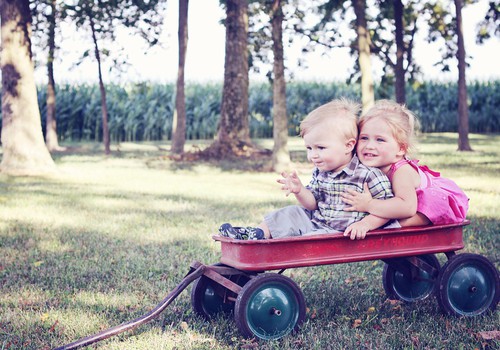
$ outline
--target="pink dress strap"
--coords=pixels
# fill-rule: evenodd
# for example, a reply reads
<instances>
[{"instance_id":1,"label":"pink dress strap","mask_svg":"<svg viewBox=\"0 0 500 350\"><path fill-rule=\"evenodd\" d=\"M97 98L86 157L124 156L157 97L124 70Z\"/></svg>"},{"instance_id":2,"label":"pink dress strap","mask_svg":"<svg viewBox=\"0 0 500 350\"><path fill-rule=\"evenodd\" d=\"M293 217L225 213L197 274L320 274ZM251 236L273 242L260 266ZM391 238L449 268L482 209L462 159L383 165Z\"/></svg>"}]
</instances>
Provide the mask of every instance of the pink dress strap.
<instances>
[{"instance_id":1,"label":"pink dress strap","mask_svg":"<svg viewBox=\"0 0 500 350\"><path fill-rule=\"evenodd\" d=\"M404 158L392 164L387 174L387 175L391 182L395 172L402 166L407 164L411 165L418 173L419 166L418 165L419 160L412 160L405 158Z\"/></svg>"}]
</instances>

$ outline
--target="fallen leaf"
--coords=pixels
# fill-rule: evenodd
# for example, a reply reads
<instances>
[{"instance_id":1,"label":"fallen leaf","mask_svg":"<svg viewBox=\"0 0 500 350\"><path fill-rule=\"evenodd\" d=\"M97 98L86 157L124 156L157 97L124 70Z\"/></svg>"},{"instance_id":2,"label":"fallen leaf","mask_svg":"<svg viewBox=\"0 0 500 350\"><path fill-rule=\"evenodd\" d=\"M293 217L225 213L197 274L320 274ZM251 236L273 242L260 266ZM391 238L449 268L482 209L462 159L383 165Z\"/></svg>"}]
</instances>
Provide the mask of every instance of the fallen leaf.
<instances>
[{"instance_id":1,"label":"fallen leaf","mask_svg":"<svg viewBox=\"0 0 500 350\"><path fill-rule=\"evenodd\" d=\"M360 319L355 319L353 324L353 328L357 328L361 326L362 322L362 320Z\"/></svg>"},{"instance_id":2,"label":"fallen leaf","mask_svg":"<svg viewBox=\"0 0 500 350\"><path fill-rule=\"evenodd\" d=\"M54 332L55 328L58 323L58 320L56 320L49 330L48 332L50 333Z\"/></svg>"},{"instance_id":3,"label":"fallen leaf","mask_svg":"<svg viewBox=\"0 0 500 350\"><path fill-rule=\"evenodd\" d=\"M32 264L36 267L38 267L44 263L44 261L37 261Z\"/></svg>"},{"instance_id":4,"label":"fallen leaf","mask_svg":"<svg viewBox=\"0 0 500 350\"><path fill-rule=\"evenodd\" d=\"M188 327L189 329L187 322L183 321L183 323L182 321L180 325L181 329L183 329L184 331L188 331Z\"/></svg>"},{"instance_id":5,"label":"fallen leaf","mask_svg":"<svg viewBox=\"0 0 500 350\"><path fill-rule=\"evenodd\" d=\"M411 339L414 346L418 348L420 346L420 342L418 337L416 336L412 336Z\"/></svg>"},{"instance_id":6,"label":"fallen leaf","mask_svg":"<svg viewBox=\"0 0 500 350\"><path fill-rule=\"evenodd\" d=\"M500 331L496 330L494 331L486 331L478 332L478 334L482 339L487 340L500 340Z\"/></svg>"},{"instance_id":7,"label":"fallen leaf","mask_svg":"<svg viewBox=\"0 0 500 350\"><path fill-rule=\"evenodd\" d=\"M374 313L376 309L374 309L376 308L372 306L368 308L367 311L368 314Z\"/></svg>"}]
</instances>

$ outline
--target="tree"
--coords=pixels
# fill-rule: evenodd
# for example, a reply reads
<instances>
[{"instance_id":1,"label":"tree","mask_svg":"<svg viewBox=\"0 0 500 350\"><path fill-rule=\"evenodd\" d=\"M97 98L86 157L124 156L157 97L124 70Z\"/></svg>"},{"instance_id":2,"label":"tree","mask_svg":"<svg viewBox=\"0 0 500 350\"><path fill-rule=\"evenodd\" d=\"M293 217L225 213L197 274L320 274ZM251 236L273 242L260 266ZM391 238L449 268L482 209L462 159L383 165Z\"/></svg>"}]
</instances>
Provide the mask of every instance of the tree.
<instances>
[{"instance_id":1,"label":"tree","mask_svg":"<svg viewBox=\"0 0 500 350\"><path fill-rule=\"evenodd\" d=\"M403 12L404 7L401 0L394 0L393 3L395 26L396 54L395 79L395 90L396 102L403 104L406 102L405 85L404 57L404 40L403 35L404 35Z\"/></svg>"},{"instance_id":2,"label":"tree","mask_svg":"<svg viewBox=\"0 0 500 350\"><path fill-rule=\"evenodd\" d=\"M457 46L458 74L459 74L458 81L458 132L459 136L458 143L458 151L473 151L469 143L468 135L469 131L469 117L467 101L466 72L465 50L462 25L462 0L454 0L456 11L456 24Z\"/></svg>"},{"instance_id":3,"label":"tree","mask_svg":"<svg viewBox=\"0 0 500 350\"><path fill-rule=\"evenodd\" d=\"M54 73L53 65L55 54L55 33L56 29L57 7L56 0L50 0L49 6L51 10L48 16L49 23L48 44L48 48L47 73L48 77L46 102L47 104L46 123L45 142L49 151L55 151L64 149L58 143L56 112L56 95Z\"/></svg>"},{"instance_id":4,"label":"tree","mask_svg":"<svg viewBox=\"0 0 500 350\"><path fill-rule=\"evenodd\" d=\"M103 49L101 45L115 41L116 36L115 31L120 25L138 32L151 46L157 43L163 18L159 14L159 7L163 0L155 0L143 1L135 0L107 1L79 0L66 5L65 9L73 20L76 26L80 29L88 28L92 41L93 49L85 51L84 58L91 56L90 52L93 51L93 55L97 63L97 69L100 93L101 95L102 129L103 142L106 154L110 154L110 140L106 96L106 91L103 79L102 70L102 62L103 56L109 56L112 52L107 49ZM119 57L114 59L115 63L114 66L119 69L126 61L126 57Z\"/></svg>"},{"instance_id":5,"label":"tree","mask_svg":"<svg viewBox=\"0 0 500 350\"><path fill-rule=\"evenodd\" d=\"M413 82L420 70L419 66L413 60L413 47L414 39L418 29L417 21L422 5L417 1L405 1L405 6L401 0L377 0L378 12L369 24L369 29L372 34L371 41L371 52L376 55L383 63L383 73L380 84L379 93L380 97L385 98L394 98L388 91L387 87L394 87L394 92L395 98L398 103L406 103L406 94L405 87L407 81Z\"/></svg>"},{"instance_id":6,"label":"tree","mask_svg":"<svg viewBox=\"0 0 500 350\"><path fill-rule=\"evenodd\" d=\"M274 58L273 63L273 73L274 77L273 84L273 132L274 144L272 156L272 166L275 171L281 171L287 169L290 164L290 156L287 145L288 139L288 126L286 102L286 86L284 60L283 37L282 27L283 23L283 12L281 0L273 0L272 5L271 26L272 24L273 54Z\"/></svg>"},{"instance_id":7,"label":"tree","mask_svg":"<svg viewBox=\"0 0 500 350\"><path fill-rule=\"evenodd\" d=\"M62 14L56 0L38 0L31 3L33 26L33 30L36 34L34 38L33 46L38 46L40 48L48 48L46 55L47 60L46 64L47 68L46 110L45 131L45 142L49 151L59 151L65 149L59 145L57 131L56 100L56 90L54 74L54 63L56 56L56 29L58 29L58 23L62 16Z\"/></svg>"},{"instance_id":8,"label":"tree","mask_svg":"<svg viewBox=\"0 0 500 350\"><path fill-rule=\"evenodd\" d=\"M226 0L226 18L225 23L226 29L225 52L224 77L221 106L221 114L216 139L204 152L207 157L220 158L235 156L247 156L251 154L253 147L250 137L248 113L248 90L249 86L247 37L248 29L248 1L236 0Z\"/></svg>"},{"instance_id":9,"label":"tree","mask_svg":"<svg viewBox=\"0 0 500 350\"><path fill-rule=\"evenodd\" d=\"M457 98L458 112L457 117L459 138L458 139L458 151L471 151L472 149L469 143L468 135L469 131L469 123L467 94L467 90L465 74L466 66L466 53L464 45L462 26L462 10L463 4L462 0L454 0L455 8L455 17L450 12L446 4L432 2L428 4L428 10L431 14L429 24L430 28L429 33L429 41L434 41L440 38L444 39L445 43L445 48L442 52L442 60L436 64L441 66L443 71L448 71L450 62L456 59L458 68L458 94Z\"/></svg>"},{"instance_id":10,"label":"tree","mask_svg":"<svg viewBox=\"0 0 500 350\"><path fill-rule=\"evenodd\" d=\"M309 38L310 44L304 50L309 51L319 46L323 46L328 49L332 49L340 47L347 47L351 48L353 55L357 55L357 61L354 68L354 71L349 79L352 81L359 78L361 81L361 96L364 110L368 109L374 102L374 89L373 78L371 68L371 36L367 25L365 0L329 0L316 7L317 11L322 17L319 23L308 29L297 27L297 31ZM356 34L355 42L345 40L340 34L339 25L345 21L346 13L350 4L354 10L355 16L354 23L350 23Z\"/></svg>"},{"instance_id":11,"label":"tree","mask_svg":"<svg viewBox=\"0 0 500 350\"><path fill-rule=\"evenodd\" d=\"M172 143L171 152L175 154L181 154L184 152L184 148L186 137L186 110L184 84L184 74L188 36L188 0L179 0L179 21L178 34L179 56L178 72L176 90L175 110L174 113L172 129Z\"/></svg>"},{"instance_id":12,"label":"tree","mask_svg":"<svg viewBox=\"0 0 500 350\"><path fill-rule=\"evenodd\" d=\"M31 15L28 0L3 0L0 4L1 36L2 48L0 56L0 62L2 73L2 125L1 138L3 149L3 156L0 165L0 172L11 175L39 175L55 171L55 165L44 143L37 97L31 49Z\"/></svg>"},{"instance_id":13,"label":"tree","mask_svg":"<svg viewBox=\"0 0 500 350\"><path fill-rule=\"evenodd\" d=\"M366 5L365 0L352 0L354 9L356 16L357 47L358 51L358 60L361 73L361 83L362 101L363 111L365 111L374 105L374 86L371 68L371 52L370 48L371 44L370 34L368 30L365 12Z\"/></svg>"}]
</instances>

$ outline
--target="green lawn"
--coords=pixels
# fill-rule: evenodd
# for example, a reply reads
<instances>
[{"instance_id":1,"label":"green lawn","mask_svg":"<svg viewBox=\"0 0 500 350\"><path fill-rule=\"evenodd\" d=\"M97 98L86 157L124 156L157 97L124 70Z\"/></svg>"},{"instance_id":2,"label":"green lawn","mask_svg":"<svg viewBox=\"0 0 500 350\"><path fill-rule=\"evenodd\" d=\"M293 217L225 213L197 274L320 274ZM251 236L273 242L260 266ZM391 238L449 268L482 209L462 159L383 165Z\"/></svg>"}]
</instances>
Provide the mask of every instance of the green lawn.
<instances>
[{"instance_id":1,"label":"green lawn","mask_svg":"<svg viewBox=\"0 0 500 350\"><path fill-rule=\"evenodd\" d=\"M294 202L292 198L285 198L275 181L277 174L259 171L264 164L258 161L205 163L173 162L166 157L167 143L124 143L108 157L103 156L99 144L78 144L65 153L54 155L60 174L51 178L17 178L0 176L0 349L50 349L141 316L152 308L180 282L192 261L211 264L219 261L219 245L211 239L220 224L227 221L242 225L256 225L267 212ZM487 340L480 332L500 331L500 315L498 311L481 317L460 319L443 316L434 297L409 305L386 301L381 279L383 262L368 262L286 270L284 274L294 279L300 286L306 298L308 313L302 331L281 340L257 343L241 337L232 318L223 316L207 323L192 313L188 288L155 321L97 344L101 349L229 349L240 348L279 349L492 349L500 347L500 340ZM465 230L465 252L484 254L499 268L500 178L500 135L470 135L474 152L456 153L456 134L428 134L423 136L419 158L431 168L456 181L470 197L469 225ZM311 169L306 162L300 139L290 139L290 148L303 182L308 182ZM265 146L271 146L270 140L258 140Z\"/></svg>"}]
</instances>

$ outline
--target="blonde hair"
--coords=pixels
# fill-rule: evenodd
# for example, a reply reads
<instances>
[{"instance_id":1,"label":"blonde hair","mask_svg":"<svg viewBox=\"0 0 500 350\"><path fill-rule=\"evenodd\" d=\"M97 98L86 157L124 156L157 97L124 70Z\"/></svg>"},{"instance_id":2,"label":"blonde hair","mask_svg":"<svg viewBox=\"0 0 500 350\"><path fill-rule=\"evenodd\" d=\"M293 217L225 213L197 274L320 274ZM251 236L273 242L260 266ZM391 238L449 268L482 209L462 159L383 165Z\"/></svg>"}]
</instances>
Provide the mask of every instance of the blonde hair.
<instances>
[{"instance_id":1,"label":"blonde hair","mask_svg":"<svg viewBox=\"0 0 500 350\"><path fill-rule=\"evenodd\" d=\"M313 128L319 125L329 126L336 129L346 140L352 138L357 139L358 133L357 120L357 116L360 110L360 104L354 102L343 98L334 100L315 109L304 118L300 125L300 136L302 137L306 134Z\"/></svg>"},{"instance_id":2,"label":"blonde hair","mask_svg":"<svg viewBox=\"0 0 500 350\"><path fill-rule=\"evenodd\" d=\"M405 106L390 100L380 100L364 114L360 118L358 124L359 129L361 130L364 124L368 121L375 118L379 118L383 120L388 124L392 131L393 136L401 147L405 150L406 155L409 156L416 152L416 138L419 127L419 122L415 114L405 107Z\"/></svg>"}]
</instances>

